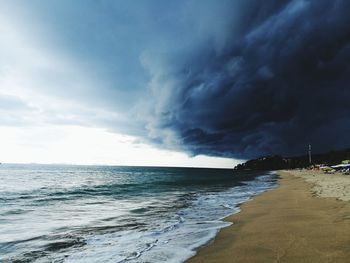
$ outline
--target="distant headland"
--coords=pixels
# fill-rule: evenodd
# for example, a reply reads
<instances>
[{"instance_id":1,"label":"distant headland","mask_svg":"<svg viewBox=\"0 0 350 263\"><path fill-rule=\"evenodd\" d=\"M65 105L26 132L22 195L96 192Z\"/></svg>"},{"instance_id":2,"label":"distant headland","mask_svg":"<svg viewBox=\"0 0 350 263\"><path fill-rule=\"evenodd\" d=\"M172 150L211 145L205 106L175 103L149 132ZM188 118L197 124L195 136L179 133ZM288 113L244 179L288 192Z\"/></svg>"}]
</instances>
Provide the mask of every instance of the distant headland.
<instances>
[{"instance_id":1,"label":"distant headland","mask_svg":"<svg viewBox=\"0 0 350 263\"><path fill-rule=\"evenodd\" d=\"M326 153L316 154L312 154L312 161L310 164L309 155L304 155L292 157L285 157L278 155L274 155L262 157L255 159L250 160L238 165L233 169L238 170L278 170L285 169L304 168L314 164L335 165L340 163L344 160L350 160L350 148L342 149L343 150L330 151Z\"/></svg>"}]
</instances>

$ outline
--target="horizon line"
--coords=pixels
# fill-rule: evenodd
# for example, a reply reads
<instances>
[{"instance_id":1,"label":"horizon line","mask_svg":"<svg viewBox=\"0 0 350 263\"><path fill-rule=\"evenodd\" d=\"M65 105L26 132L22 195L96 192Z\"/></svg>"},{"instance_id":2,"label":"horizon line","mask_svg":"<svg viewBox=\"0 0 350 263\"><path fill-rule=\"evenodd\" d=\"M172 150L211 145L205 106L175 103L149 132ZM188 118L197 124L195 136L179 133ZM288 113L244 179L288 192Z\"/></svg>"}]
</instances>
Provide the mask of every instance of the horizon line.
<instances>
[{"instance_id":1,"label":"horizon line","mask_svg":"<svg viewBox=\"0 0 350 263\"><path fill-rule=\"evenodd\" d=\"M140 167L161 168L183 168L204 169L226 169L231 170L229 169L234 169L235 166L233 164L232 168L224 167L215 167L195 166L187 166L157 165L142 165L114 164L88 164L68 163L43 163L29 162L25 163L7 162L3 162L0 165L1 168L1 165L46 165L51 166L55 165L70 166L100 166L121 167Z\"/></svg>"}]
</instances>

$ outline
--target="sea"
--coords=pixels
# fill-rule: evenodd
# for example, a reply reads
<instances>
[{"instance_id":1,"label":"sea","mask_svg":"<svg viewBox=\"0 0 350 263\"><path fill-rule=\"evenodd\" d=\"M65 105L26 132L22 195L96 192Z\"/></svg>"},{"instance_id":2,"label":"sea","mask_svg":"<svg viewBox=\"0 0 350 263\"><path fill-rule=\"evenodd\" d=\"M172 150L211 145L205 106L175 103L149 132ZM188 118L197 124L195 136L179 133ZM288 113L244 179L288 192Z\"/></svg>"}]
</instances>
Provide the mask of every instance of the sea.
<instances>
[{"instance_id":1,"label":"sea","mask_svg":"<svg viewBox=\"0 0 350 263\"><path fill-rule=\"evenodd\" d=\"M240 211L239 205L248 201L256 195L273 188L277 185L276 174L272 172L258 172L236 171L228 169L178 168L151 167L87 166L22 164L1 164L0 169L0 262L33 262L40 263L49 262L100 263L109 262L113 263L160 262L183 262L194 255L197 249L211 241L221 228L228 227L231 223L224 221L225 217Z\"/></svg>"}]
</instances>

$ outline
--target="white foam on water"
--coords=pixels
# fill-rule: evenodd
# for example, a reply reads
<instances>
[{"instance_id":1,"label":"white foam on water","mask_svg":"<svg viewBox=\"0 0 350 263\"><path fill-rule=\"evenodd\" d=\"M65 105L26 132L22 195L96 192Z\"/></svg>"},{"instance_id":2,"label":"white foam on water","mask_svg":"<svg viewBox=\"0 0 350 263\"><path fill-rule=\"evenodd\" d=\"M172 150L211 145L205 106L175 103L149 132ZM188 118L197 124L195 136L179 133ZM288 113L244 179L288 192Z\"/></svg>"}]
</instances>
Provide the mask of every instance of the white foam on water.
<instances>
[{"instance_id":1,"label":"white foam on water","mask_svg":"<svg viewBox=\"0 0 350 263\"><path fill-rule=\"evenodd\" d=\"M180 209L171 220L160 220L156 222L159 225L157 229L152 229L148 231L124 231L115 233L93 236L85 238L87 243L81 251L76 251L65 258L65 262L83 263L96 262L108 262L133 263L150 262L154 263L167 262L177 263L182 262L196 254L196 249L206 244L215 237L219 230L232 224L222 220L227 216L236 213L240 211L238 205L249 200L255 195L263 192L273 187L270 174L258 177L254 180L245 182L243 185L237 186L222 192L217 192L201 193L197 194L188 207Z\"/></svg>"},{"instance_id":2,"label":"white foam on water","mask_svg":"<svg viewBox=\"0 0 350 263\"><path fill-rule=\"evenodd\" d=\"M10 179L11 192L0 187L0 200L4 205L0 207L0 218L2 222L0 247L4 252L0 257L0 262L24 261L29 260L38 263L45 262L100 263L182 262L194 255L199 247L206 244L215 237L219 230L232 224L223 220L226 216L239 212L239 204L250 200L253 196L273 187L276 183L272 179L271 174L264 175L238 185L229 187L240 181L226 172L222 176L221 171L189 170L148 168L68 167L31 166L7 168L5 166L0 169L0 178ZM15 186L24 180L35 180L30 189Z\"/></svg>"}]
</instances>

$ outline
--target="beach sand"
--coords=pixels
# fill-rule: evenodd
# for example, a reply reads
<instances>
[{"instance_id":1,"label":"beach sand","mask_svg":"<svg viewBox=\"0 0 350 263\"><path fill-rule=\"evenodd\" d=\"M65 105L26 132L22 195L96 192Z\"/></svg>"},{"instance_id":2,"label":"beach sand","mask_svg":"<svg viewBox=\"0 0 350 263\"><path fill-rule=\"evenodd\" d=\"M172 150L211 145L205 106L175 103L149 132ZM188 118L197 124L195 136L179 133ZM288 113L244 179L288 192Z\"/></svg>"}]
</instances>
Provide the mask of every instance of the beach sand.
<instances>
[{"instance_id":1,"label":"beach sand","mask_svg":"<svg viewBox=\"0 0 350 263\"><path fill-rule=\"evenodd\" d=\"M190 259L189 263L208 262L243 262L247 263L262 262L312 262L323 263L350 262L350 202L338 199L349 200L347 196L350 192L345 193L348 185L344 189L335 183L333 191L331 185L335 175L325 175L312 171L289 171L280 173L280 187L260 195L241 206L241 212L227 218L227 220L233 222L232 226L222 229L213 242L199 250L196 256ZM337 179L350 184L350 176L336 175ZM317 196L317 194L323 196L333 196L326 198ZM340 180L337 176L343 176Z\"/></svg>"},{"instance_id":2,"label":"beach sand","mask_svg":"<svg viewBox=\"0 0 350 263\"><path fill-rule=\"evenodd\" d=\"M317 196L322 197L333 197L345 201L350 201L350 175L344 175L340 173L330 174L326 174L321 171L318 171L298 170L293 171L293 175L304 178L308 182L312 184L312 190Z\"/></svg>"}]
</instances>

